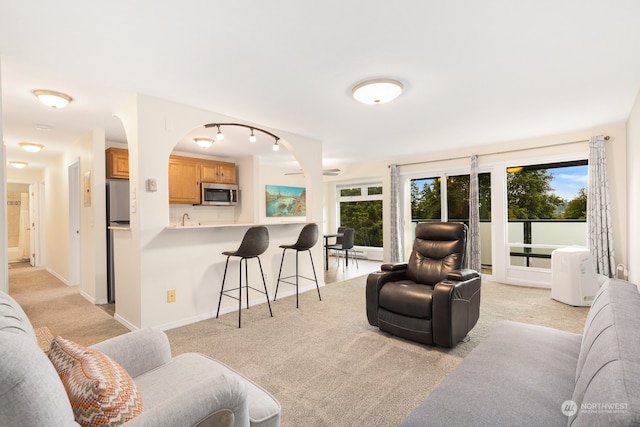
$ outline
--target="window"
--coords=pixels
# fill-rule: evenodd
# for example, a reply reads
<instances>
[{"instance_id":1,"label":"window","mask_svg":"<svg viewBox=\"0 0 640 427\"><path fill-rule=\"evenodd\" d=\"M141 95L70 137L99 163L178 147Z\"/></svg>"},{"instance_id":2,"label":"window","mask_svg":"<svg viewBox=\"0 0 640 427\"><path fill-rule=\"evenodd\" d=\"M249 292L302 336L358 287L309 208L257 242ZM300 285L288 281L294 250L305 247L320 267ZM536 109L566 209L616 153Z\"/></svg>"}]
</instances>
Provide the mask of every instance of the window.
<instances>
[{"instance_id":1,"label":"window","mask_svg":"<svg viewBox=\"0 0 640 427\"><path fill-rule=\"evenodd\" d=\"M354 245L358 246L375 247L383 247L382 208L382 184L373 184L353 185L346 187L338 187L339 221L340 226L349 227L354 228Z\"/></svg>"},{"instance_id":2,"label":"window","mask_svg":"<svg viewBox=\"0 0 640 427\"><path fill-rule=\"evenodd\" d=\"M556 248L573 245L586 246L586 210L588 171L587 160L507 167L508 240L511 266L550 268L551 252Z\"/></svg>"}]
</instances>

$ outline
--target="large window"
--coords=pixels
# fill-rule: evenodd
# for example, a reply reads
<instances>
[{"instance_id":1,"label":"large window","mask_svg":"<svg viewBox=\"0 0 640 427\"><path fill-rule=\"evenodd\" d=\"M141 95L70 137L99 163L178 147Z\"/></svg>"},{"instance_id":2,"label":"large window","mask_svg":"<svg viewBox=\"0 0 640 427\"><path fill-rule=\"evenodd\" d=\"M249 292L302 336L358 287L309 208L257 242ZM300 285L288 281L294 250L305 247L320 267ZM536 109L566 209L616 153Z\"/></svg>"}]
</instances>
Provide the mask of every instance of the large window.
<instances>
[{"instance_id":1,"label":"large window","mask_svg":"<svg viewBox=\"0 0 640 427\"><path fill-rule=\"evenodd\" d=\"M573 245L586 246L586 212L588 171L587 160L520 166L507 167L508 238L510 255L510 265L526 267L550 268L551 252L556 248Z\"/></svg>"},{"instance_id":2,"label":"large window","mask_svg":"<svg viewBox=\"0 0 640 427\"><path fill-rule=\"evenodd\" d=\"M354 245L358 246L373 247L383 247L382 206L382 184L374 184L354 185L338 187L339 221L340 226L349 227L354 228Z\"/></svg>"}]
</instances>

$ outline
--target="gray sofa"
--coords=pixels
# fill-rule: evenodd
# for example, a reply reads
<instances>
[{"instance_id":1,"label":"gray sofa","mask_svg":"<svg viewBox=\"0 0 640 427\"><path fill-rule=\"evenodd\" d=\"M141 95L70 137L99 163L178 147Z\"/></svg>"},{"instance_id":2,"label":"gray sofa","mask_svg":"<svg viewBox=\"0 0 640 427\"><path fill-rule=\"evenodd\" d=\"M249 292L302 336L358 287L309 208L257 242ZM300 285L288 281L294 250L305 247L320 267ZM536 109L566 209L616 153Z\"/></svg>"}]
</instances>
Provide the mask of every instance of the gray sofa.
<instances>
[{"instance_id":1,"label":"gray sofa","mask_svg":"<svg viewBox=\"0 0 640 427\"><path fill-rule=\"evenodd\" d=\"M268 427L279 426L281 409L276 399L256 384L219 362L201 354L187 353L172 358L167 335L160 331L148 329L128 333L92 346L124 367L135 383L142 396L143 412L125 424L129 426L253 426ZM13 426L77 426L69 399L57 372L47 356L38 345L34 330L23 310L13 298L0 290L0 425Z\"/></svg>"},{"instance_id":2,"label":"gray sofa","mask_svg":"<svg viewBox=\"0 0 640 427\"><path fill-rule=\"evenodd\" d=\"M490 333L401 424L405 427L414 426L587 426L640 426L640 295L635 284L610 278L602 285L589 311L583 335L576 334L540 326L507 321L500 322Z\"/></svg>"}]
</instances>

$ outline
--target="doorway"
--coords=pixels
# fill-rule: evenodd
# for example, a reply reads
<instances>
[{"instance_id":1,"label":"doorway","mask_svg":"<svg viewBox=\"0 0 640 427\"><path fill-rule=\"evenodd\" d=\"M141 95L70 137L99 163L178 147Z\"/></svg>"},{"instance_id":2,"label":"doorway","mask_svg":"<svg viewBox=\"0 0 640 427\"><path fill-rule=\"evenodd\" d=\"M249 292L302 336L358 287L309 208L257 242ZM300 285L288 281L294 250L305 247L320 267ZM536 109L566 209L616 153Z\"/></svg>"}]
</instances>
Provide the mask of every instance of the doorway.
<instances>
[{"instance_id":1,"label":"doorway","mask_svg":"<svg viewBox=\"0 0 640 427\"><path fill-rule=\"evenodd\" d=\"M30 184L7 183L7 230L8 252L8 262L12 268L31 265L33 249L30 242L32 241L31 237L30 196Z\"/></svg>"}]
</instances>

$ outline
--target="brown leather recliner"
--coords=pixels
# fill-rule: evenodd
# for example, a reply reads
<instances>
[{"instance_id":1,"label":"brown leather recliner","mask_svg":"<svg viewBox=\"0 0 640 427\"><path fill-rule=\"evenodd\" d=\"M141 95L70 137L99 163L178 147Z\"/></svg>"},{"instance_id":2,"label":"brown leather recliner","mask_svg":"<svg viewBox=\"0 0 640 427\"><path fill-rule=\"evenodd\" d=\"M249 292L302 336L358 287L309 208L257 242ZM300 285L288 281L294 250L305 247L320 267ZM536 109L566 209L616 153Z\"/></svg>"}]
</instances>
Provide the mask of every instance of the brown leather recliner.
<instances>
[{"instance_id":1,"label":"brown leather recliner","mask_svg":"<svg viewBox=\"0 0 640 427\"><path fill-rule=\"evenodd\" d=\"M467 226L462 223L419 223L416 227L413 249L408 263L383 264L380 271L368 275L366 286L366 305L367 317L370 324L399 337L426 344L447 347L452 347L462 340L475 325L479 317L481 280L479 273L475 270L461 269L464 265L467 236Z\"/></svg>"}]
</instances>

